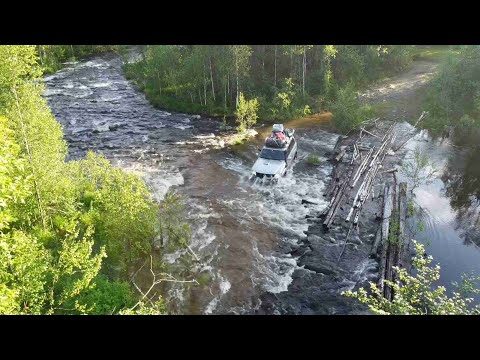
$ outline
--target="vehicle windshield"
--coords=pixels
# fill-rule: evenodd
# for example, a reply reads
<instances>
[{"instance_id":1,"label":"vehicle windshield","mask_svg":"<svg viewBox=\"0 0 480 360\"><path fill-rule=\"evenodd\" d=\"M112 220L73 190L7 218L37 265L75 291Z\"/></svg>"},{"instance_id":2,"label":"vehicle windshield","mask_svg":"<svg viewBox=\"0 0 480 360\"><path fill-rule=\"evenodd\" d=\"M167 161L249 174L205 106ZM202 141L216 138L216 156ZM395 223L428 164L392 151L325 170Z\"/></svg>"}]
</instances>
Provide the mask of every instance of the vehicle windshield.
<instances>
[{"instance_id":1,"label":"vehicle windshield","mask_svg":"<svg viewBox=\"0 0 480 360\"><path fill-rule=\"evenodd\" d=\"M285 160L285 151L268 149L264 148L261 152L259 156L259 157L264 159L279 160Z\"/></svg>"}]
</instances>

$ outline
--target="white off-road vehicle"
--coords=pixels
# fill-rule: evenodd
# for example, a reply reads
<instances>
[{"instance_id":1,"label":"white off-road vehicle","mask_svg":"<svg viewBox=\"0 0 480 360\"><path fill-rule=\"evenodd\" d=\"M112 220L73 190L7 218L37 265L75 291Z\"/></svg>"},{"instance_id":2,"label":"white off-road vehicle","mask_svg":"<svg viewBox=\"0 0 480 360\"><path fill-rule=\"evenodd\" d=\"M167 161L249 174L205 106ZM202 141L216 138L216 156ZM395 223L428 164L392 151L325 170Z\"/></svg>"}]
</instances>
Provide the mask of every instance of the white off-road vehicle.
<instances>
[{"instance_id":1,"label":"white off-road vehicle","mask_svg":"<svg viewBox=\"0 0 480 360\"><path fill-rule=\"evenodd\" d=\"M265 144L258 155L258 158L252 168L252 179L261 178L265 180L269 180L278 181L278 178L286 175L287 171L297 156L297 144L294 136L294 129L284 129L283 124L274 124L272 130L271 136L266 138Z\"/></svg>"}]
</instances>

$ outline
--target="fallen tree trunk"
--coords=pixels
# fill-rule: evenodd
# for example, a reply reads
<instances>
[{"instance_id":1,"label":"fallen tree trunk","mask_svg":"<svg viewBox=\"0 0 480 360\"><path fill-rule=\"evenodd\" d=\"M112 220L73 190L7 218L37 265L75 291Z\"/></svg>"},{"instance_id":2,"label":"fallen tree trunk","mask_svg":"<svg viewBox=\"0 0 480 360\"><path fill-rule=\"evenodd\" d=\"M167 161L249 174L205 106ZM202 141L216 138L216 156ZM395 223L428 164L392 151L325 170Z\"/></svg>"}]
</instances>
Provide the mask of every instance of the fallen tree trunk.
<instances>
[{"instance_id":1,"label":"fallen tree trunk","mask_svg":"<svg viewBox=\"0 0 480 360\"><path fill-rule=\"evenodd\" d=\"M346 149L342 149L344 150L341 150L339 154L335 157L335 160L338 162L342 159L346 152Z\"/></svg>"},{"instance_id":2,"label":"fallen tree trunk","mask_svg":"<svg viewBox=\"0 0 480 360\"><path fill-rule=\"evenodd\" d=\"M389 232L387 241L388 245L387 255L385 269L385 280L394 281L394 272L393 268L395 265L395 260L397 256L398 250L398 218L397 220L398 212L396 190L396 182L392 187L391 199L392 207L392 212L390 217ZM389 285L385 285L385 298L392 302L393 299L393 290Z\"/></svg>"},{"instance_id":3,"label":"fallen tree trunk","mask_svg":"<svg viewBox=\"0 0 480 360\"><path fill-rule=\"evenodd\" d=\"M413 127L413 131L416 130L416 127L420 121L424 119L428 113L429 112L423 111L421 115ZM412 136L409 138L400 145L393 150L396 152L404 146L407 142L411 140L414 136Z\"/></svg>"},{"instance_id":4,"label":"fallen tree trunk","mask_svg":"<svg viewBox=\"0 0 480 360\"><path fill-rule=\"evenodd\" d=\"M350 170L347 175L345 180L342 185L334 200L332 205L331 208L327 214L324 222L323 223L323 228L328 229L333 221L334 218L337 211L339 207L339 205L345 194L345 190L352 173L352 170Z\"/></svg>"},{"instance_id":5,"label":"fallen tree trunk","mask_svg":"<svg viewBox=\"0 0 480 360\"><path fill-rule=\"evenodd\" d=\"M407 183L403 182L399 184L399 237L400 247L398 263L402 260L403 250L408 244L410 242L406 233L406 219L408 210L407 201Z\"/></svg>"},{"instance_id":6,"label":"fallen tree trunk","mask_svg":"<svg viewBox=\"0 0 480 360\"><path fill-rule=\"evenodd\" d=\"M369 152L358 168L352 180L352 184L350 184L350 187L353 188L360 177L365 170L371 155L373 153L374 149L375 148L371 148Z\"/></svg>"},{"instance_id":7,"label":"fallen tree trunk","mask_svg":"<svg viewBox=\"0 0 480 360\"><path fill-rule=\"evenodd\" d=\"M313 202L303 199L301 200L301 204L307 204L318 205L317 203Z\"/></svg>"},{"instance_id":8,"label":"fallen tree trunk","mask_svg":"<svg viewBox=\"0 0 480 360\"><path fill-rule=\"evenodd\" d=\"M372 245L372 247L370 253L371 256L378 257L378 251L381 240L381 227L378 227L375 238L374 242Z\"/></svg>"},{"instance_id":9,"label":"fallen tree trunk","mask_svg":"<svg viewBox=\"0 0 480 360\"><path fill-rule=\"evenodd\" d=\"M388 239L389 221L391 213L392 208L391 197L391 187L386 185L384 189L384 198L382 218L381 231L381 238L380 245L381 247L379 263L379 274L378 287L381 293L384 294L384 289L385 269L387 252L388 244Z\"/></svg>"}]
</instances>

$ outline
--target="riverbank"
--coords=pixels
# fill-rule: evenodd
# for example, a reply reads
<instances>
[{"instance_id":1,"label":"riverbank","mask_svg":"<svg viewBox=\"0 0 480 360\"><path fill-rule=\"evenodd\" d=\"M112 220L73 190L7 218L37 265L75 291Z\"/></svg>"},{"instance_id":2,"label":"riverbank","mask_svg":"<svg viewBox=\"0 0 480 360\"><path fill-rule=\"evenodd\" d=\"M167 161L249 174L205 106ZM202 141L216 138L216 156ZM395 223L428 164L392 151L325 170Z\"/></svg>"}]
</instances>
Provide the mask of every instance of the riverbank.
<instances>
[{"instance_id":1,"label":"riverbank","mask_svg":"<svg viewBox=\"0 0 480 360\"><path fill-rule=\"evenodd\" d=\"M126 77L137 84L139 90L145 94L150 103L158 109L189 114L200 114L206 117L229 119L235 116L237 105L242 94L248 100L257 99L259 104L257 115L262 123L287 122L296 118L325 110L334 102L342 102L345 93L351 94L388 76L393 76L408 67L415 46L397 45L382 46L364 45L218 45L167 45L157 46L153 45L144 48L138 61L125 63L123 69ZM351 111L351 103L345 106Z\"/></svg>"}]
</instances>

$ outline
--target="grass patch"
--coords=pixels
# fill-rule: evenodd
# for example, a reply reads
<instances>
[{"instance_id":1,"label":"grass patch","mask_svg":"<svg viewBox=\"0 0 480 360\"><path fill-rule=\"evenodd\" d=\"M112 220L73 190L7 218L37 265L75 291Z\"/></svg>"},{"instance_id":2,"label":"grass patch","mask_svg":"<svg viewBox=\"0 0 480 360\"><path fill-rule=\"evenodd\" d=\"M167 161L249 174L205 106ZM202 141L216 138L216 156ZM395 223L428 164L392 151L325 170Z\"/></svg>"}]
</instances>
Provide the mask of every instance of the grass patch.
<instances>
[{"instance_id":1,"label":"grass patch","mask_svg":"<svg viewBox=\"0 0 480 360\"><path fill-rule=\"evenodd\" d=\"M242 144L246 141L247 141L250 136L247 132L241 132L237 134L232 138L231 143L233 145L238 145Z\"/></svg>"},{"instance_id":2,"label":"grass patch","mask_svg":"<svg viewBox=\"0 0 480 360\"><path fill-rule=\"evenodd\" d=\"M306 160L307 163L311 165L319 165L321 163L320 159L317 155L313 154L309 154Z\"/></svg>"},{"instance_id":3,"label":"grass patch","mask_svg":"<svg viewBox=\"0 0 480 360\"><path fill-rule=\"evenodd\" d=\"M458 51L453 48L449 45L427 45L423 46L416 46L412 53L412 59L415 61L421 60L425 61L440 62L444 60L448 55L458 53Z\"/></svg>"},{"instance_id":4,"label":"grass patch","mask_svg":"<svg viewBox=\"0 0 480 360\"><path fill-rule=\"evenodd\" d=\"M370 105L371 109L371 117L384 117L390 113L395 107L396 105L388 101L387 102L383 102Z\"/></svg>"}]
</instances>

